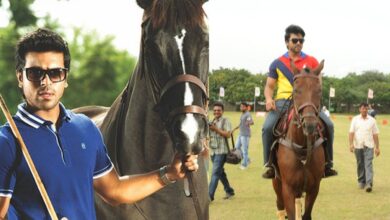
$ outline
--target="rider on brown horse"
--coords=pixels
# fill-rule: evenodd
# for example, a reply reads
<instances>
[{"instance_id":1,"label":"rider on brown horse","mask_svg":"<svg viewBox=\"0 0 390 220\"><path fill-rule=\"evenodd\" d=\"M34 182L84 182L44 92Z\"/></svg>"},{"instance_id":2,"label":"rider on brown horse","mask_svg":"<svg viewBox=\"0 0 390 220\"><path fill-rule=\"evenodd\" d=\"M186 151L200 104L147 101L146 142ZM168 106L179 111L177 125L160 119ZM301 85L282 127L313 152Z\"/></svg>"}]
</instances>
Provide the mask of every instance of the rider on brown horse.
<instances>
[{"instance_id":1,"label":"rider on brown horse","mask_svg":"<svg viewBox=\"0 0 390 220\"><path fill-rule=\"evenodd\" d=\"M264 92L266 100L266 110L269 112L263 126L262 133L264 164L269 167L268 161L270 153L271 147L274 141L273 134L273 130L280 116L287 110L290 105L291 100L293 77L294 75L291 69L290 61L293 61L296 67L300 70L303 68L314 68L318 66L318 61L313 57L306 54L301 51L303 46L305 33L303 29L296 25L290 25L285 32L285 41L288 52L275 60L271 64ZM325 123L329 134L327 138L326 155L327 162L324 175L325 177L337 175L337 172L332 168L333 164L333 142L334 130L332 121L322 112L320 112L319 116ZM264 178L274 178L275 172L273 168L269 168L263 175ZM274 101L273 95L276 85L278 90Z\"/></svg>"}]
</instances>

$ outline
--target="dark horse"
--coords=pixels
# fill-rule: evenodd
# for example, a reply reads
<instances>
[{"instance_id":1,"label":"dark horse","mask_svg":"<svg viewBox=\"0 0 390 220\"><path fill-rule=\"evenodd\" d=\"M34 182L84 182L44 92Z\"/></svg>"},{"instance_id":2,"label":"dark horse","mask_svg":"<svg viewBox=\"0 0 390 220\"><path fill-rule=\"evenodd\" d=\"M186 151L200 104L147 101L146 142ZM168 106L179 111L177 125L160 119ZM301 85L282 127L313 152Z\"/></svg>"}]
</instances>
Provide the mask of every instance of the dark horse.
<instances>
[{"instance_id":1,"label":"dark horse","mask_svg":"<svg viewBox=\"0 0 390 220\"><path fill-rule=\"evenodd\" d=\"M197 154L201 152L208 130L205 110L207 98L207 89L209 52L208 31L204 20L205 14L202 7L205 0L137 0L138 5L144 9L141 44L139 58L135 71L124 90L117 98L108 111L100 127L111 159L120 175L129 175L149 172L171 162L175 152L180 152L184 156L190 153ZM141 201L131 205L122 205L115 207L106 204L97 195L95 201L98 219L170 219L209 219L208 207L209 203L206 171L202 157L198 157L199 171L189 174L190 196L186 195L185 190L186 181L179 181L166 187ZM93 111L97 108L80 108L77 112ZM104 109L98 108L96 112L104 113Z\"/></svg>"},{"instance_id":2,"label":"dark horse","mask_svg":"<svg viewBox=\"0 0 390 220\"><path fill-rule=\"evenodd\" d=\"M324 123L320 120L319 115L320 102L322 93L320 73L323 67L324 63L323 60L318 67L312 70L306 68L299 72L292 62L292 66L294 74L292 104L287 114L286 121L286 127L287 131L278 139L278 146L276 154L278 171L279 175L273 179L273 186L277 196L277 206L279 219L284 219L287 211L288 219L311 219L311 212L315 201L319 191L320 183L324 173L325 159L323 144L324 140ZM304 204L304 213L302 217L301 213L301 197L305 197Z\"/></svg>"}]
</instances>

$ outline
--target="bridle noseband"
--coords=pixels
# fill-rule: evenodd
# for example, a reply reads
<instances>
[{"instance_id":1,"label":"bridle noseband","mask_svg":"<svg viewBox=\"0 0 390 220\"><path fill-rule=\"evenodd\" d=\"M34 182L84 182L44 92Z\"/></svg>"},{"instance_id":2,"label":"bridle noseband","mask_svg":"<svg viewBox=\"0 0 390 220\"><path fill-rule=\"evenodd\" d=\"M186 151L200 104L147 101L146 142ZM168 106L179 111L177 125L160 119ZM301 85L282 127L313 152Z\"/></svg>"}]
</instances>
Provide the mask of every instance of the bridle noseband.
<instances>
[{"instance_id":1,"label":"bridle noseband","mask_svg":"<svg viewBox=\"0 0 390 220\"><path fill-rule=\"evenodd\" d=\"M208 98L206 88L203 82L197 77L193 75L189 74L182 74L174 77L167 82L162 89L160 95L160 101L157 103L159 104L168 91L178 84L187 83L191 83L195 85L200 89L201 89L203 97L204 97L204 106L206 106L206 102ZM189 113L198 114L205 118L207 118L207 114L205 109L203 107L196 105L187 105L185 106L177 107L169 112L167 118L165 119L169 120L176 116L180 114L184 114Z\"/></svg>"}]
</instances>

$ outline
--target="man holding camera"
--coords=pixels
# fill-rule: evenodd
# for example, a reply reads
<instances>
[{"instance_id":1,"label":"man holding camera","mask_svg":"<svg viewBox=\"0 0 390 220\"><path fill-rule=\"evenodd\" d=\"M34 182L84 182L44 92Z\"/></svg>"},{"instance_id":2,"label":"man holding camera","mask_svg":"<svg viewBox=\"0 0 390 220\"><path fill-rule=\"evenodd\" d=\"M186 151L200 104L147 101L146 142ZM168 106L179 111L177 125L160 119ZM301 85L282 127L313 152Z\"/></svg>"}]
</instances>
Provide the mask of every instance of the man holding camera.
<instances>
[{"instance_id":1,"label":"man holding camera","mask_svg":"<svg viewBox=\"0 0 390 220\"><path fill-rule=\"evenodd\" d=\"M235 195L234 190L230 185L226 174L224 170L224 165L226 161L226 157L228 152L228 148L226 138L229 138L231 134L231 123L227 118L223 117L224 109L224 105L221 103L214 103L213 108L214 119L210 122L209 126L210 130L210 140L211 158L213 165L212 170L212 174L209 186L209 192L210 200L213 201L215 192L220 179L224 187L226 194L224 199L228 199Z\"/></svg>"}]
</instances>

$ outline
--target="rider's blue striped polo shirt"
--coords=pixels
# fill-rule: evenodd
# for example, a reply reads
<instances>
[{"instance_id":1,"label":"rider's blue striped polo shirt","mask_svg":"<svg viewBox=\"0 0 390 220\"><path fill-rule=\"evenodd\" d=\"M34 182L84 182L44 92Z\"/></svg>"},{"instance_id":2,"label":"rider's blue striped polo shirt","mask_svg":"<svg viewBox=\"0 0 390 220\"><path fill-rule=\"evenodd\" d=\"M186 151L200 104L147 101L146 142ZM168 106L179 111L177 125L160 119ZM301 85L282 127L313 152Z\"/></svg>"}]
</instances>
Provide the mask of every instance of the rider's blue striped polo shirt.
<instances>
[{"instance_id":1,"label":"rider's blue striped polo shirt","mask_svg":"<svg viewBox=\"0 0 390 220\"><path fill-rule=\"evenodd\" d=\"M25 104L21 104L14 119L27 147L50 198L59 219L66 217L70 219L81 219L85 220L96 219L93 197L93 180L106 174L112 170L113 166L107 154L100 132L90 119L83 115L73 113L60 104L61 111L57 130L52 123L26 111ZM11 197L11 203L8 212L8 219L50 219L27 164L21 153L20 147L16 143L9 126L6 125L0 128L0 196Z\"/></svg>"}]
</instances>

